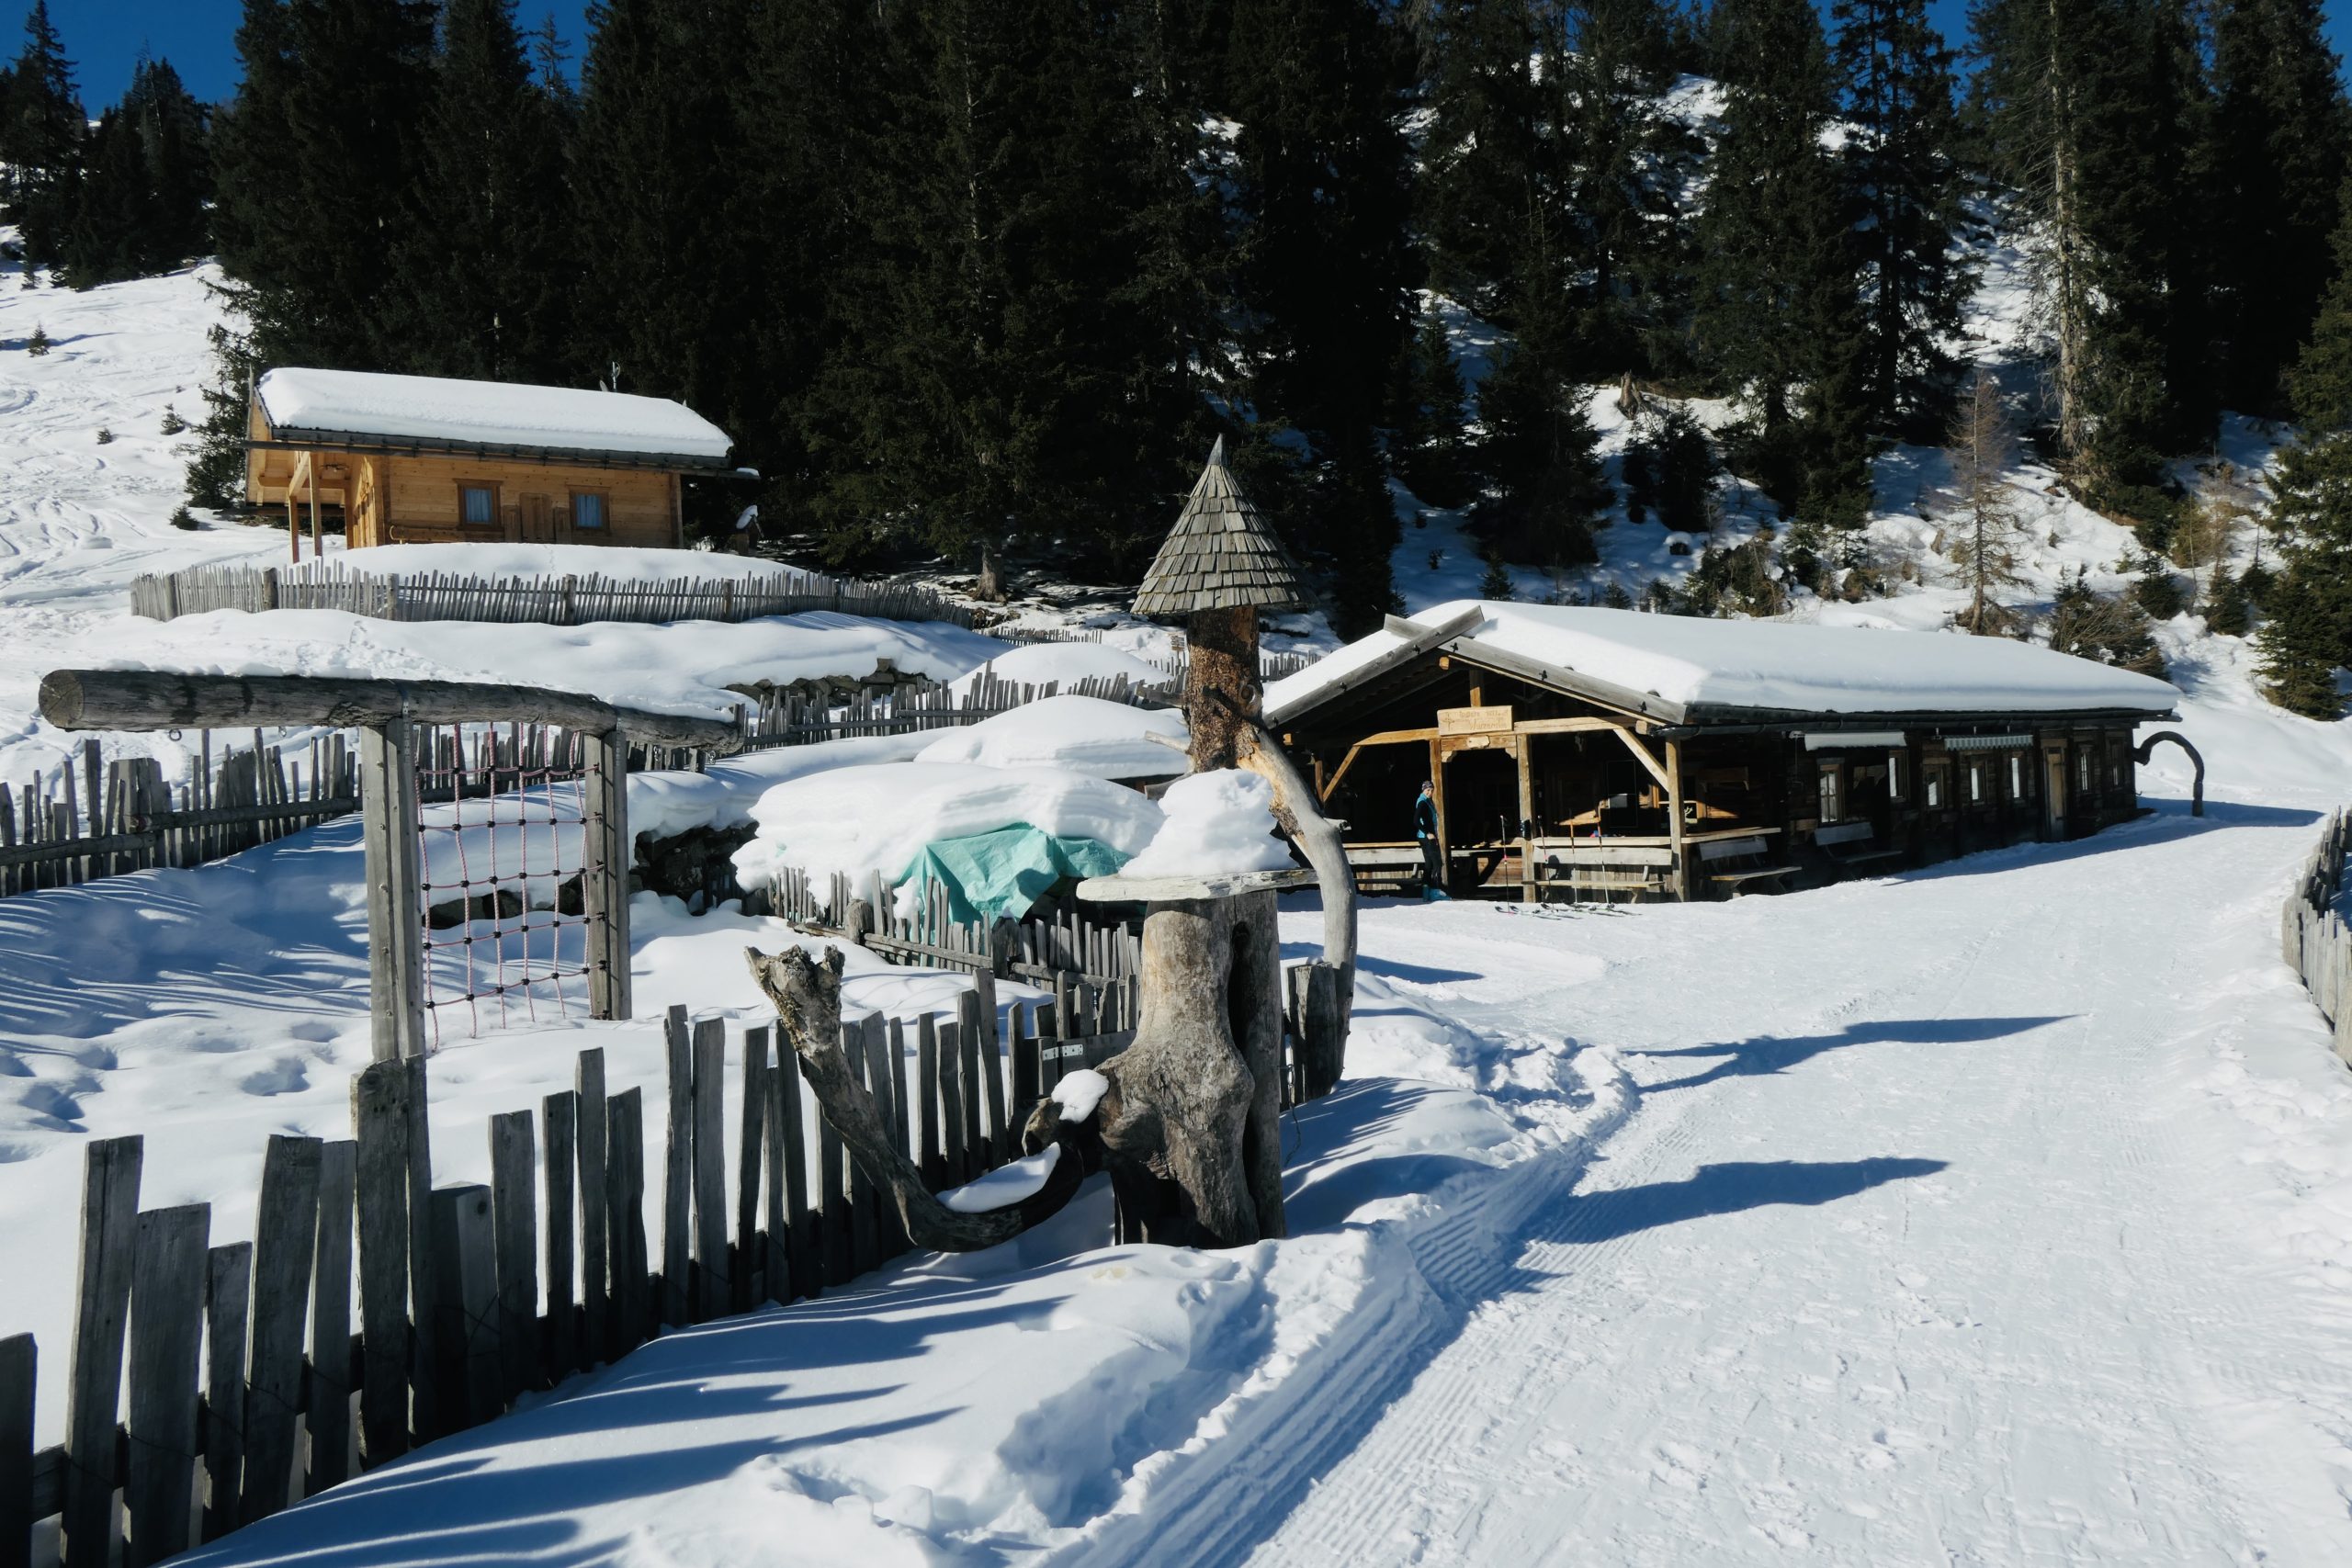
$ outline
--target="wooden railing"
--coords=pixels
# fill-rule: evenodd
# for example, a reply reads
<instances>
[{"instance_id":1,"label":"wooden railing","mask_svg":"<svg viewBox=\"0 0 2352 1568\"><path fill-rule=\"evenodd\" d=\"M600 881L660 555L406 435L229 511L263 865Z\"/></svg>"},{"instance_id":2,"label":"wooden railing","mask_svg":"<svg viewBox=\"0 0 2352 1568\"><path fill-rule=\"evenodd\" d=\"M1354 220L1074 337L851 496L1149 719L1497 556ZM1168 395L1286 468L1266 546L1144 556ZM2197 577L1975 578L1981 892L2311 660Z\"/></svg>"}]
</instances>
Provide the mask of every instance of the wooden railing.
<instances>
[{"instance_id":1,"label":"wooden railing","mask_svg":"<svg viewBox=\"0 0 2352 1568\"><path fill-rule=\"evenodd\" d=\"M2352 928L2348 928L2342 908L2346 893L2352 888L2346 878L2347 857L2352 857L2352 810L2340 810L2330 817L2316 845L2307 858L2282 912L2282 958L2297 971L2322 1014L2334 1026L2335 1054L2352 1065Z\"/></svg>"},{"instance_id":2,"label":"wooden railing","mask_svg":"<svg viewBox=\"0 0 2352 1568\"><path fill-rule=\"evenodd\" d=\"M732 1085L724 1021L671 1010L666 1024L665 1132L655 1188L647 1171L644 1089L608 1091L603 1047L579 1053L573 1087L489 1121L490 1183L435 1185L426 1108L426 1059L377 1062L354 1077L350 1139L272 1135L262 1156L255 1241L213 1245L206 1203L141 1210L143 1141L133 1135L87 1144L74 1342L49 1374L68 1379L64 1442L35 1447L36 1346L30 1334L0 1338L0 1566L28 1563L37 1523L62 1515L63 1568L101 1568L118 1551L117 1494L130 1535L122 1562L150 1564L190 1546L192 1504L202 1504L196 1535L208 1541L441 1436L493 1419L515 1402L676 1326L823 1292L909 1249L892 1206L803 1100L797 1055L763 1025L744 1030ZM847 1057L933 1190L963 1184L1020 1154L1020 1120L1066 1072L1107 1055L1131 1038L1119 991L1100 1013L1083 998L998 1010L982 976L951 1021L867 1018L842 1028ZM659 1223L650 1235L644 1214L657 1186ZM741 1133L736 1158L725 1149L730 1117Z\"/></svg>"}]
</instances>

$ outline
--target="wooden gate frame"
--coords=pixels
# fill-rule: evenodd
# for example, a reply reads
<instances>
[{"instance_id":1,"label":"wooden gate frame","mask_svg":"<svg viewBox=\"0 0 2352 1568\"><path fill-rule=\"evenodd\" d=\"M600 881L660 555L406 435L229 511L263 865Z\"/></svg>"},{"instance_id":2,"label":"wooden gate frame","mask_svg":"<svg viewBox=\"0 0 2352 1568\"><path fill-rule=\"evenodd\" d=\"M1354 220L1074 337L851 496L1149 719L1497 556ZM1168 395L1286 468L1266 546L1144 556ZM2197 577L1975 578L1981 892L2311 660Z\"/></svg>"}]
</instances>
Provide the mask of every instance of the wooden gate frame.
<instances>
[{"instance_id":1,"label":"wooden gate frame","mask_svg":"<svg viewBox=\"0 0 2352 1568\"><path fill-rule=\"evenodd\" d=\"M630 740L726 752L741 748L743 735L737 723L619 708L593 697L507 684L291 676L224 676L146 671L68 670L50 672L40 683L40 708L46 720L66 730L143 731L235 726L332 726L361 728L361 786L374 1059L380 1061L422 1057L425 1051L423 895L414 776L416 726L522 720L554 725L582 735L587 761L582 783L583 908L588 919L587 967L592 1017L624 1021L631 1016L627 880L633 854L625 789Z\"/></svg>"}]
</instances>

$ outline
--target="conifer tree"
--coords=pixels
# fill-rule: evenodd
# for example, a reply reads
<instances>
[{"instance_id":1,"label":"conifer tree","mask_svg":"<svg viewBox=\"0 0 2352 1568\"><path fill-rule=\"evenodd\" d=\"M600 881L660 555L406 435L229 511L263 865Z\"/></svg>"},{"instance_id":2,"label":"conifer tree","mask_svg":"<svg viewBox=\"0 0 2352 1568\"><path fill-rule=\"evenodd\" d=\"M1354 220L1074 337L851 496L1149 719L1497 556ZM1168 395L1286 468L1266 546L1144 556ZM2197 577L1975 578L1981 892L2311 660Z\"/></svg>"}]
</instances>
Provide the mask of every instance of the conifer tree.
<instances>
[{"instance_id":1,"label":"conifer tree","mask_svg":"<svg viewBox=\"0 0 2352 1568\"><path fill-rule=\"evenodd\" d=\"M210 186L205 109L192 98L168 62L141 60L120 104L107 112L87 141L73 219L61 256L71 281L82 287L171 269L204 251L209 232L206 200Z\"/></svg>"},{"instance_id":2,"label":"conifer tree","mask_svg":"<svg viewBox=\"0 0 2352 1568\"><path fill-rule=\"evenodd\" d=\"M2220 209L2216 216L2229 355L2229 389L2239 408L2273 414L2285 406L2279 377L2290 367L2330 276L2329 237L2336 223L2352 128L2339 76L2340 61L2324 42L2320 0L2220 0L2215 8L2212 37Z\"/></svg>"},{"instance_id":3,"label":"conifer tree","mask_svg":"<svg viewBox=\"0 0 2352 1568\"><path fill-rule=\"evenodd\" d=\"M1627 371L1659 375L1682 365L1690 234L1680 198L1697 148L1688 132L1662 113L1657 96L1670 82L1674 46L1660 0L1567 0L1546 32L1545 69L1549 116L1544 144L1550 159L1566 164L1554 182L1562 194L1572 247L1521 266L1521 289L1531 293L1567 284L1581 301L1569 348L1586 372L1601 378Z\"/></svg>"},{"instance_id":4,"label":"conifer tree","mask_svg":"<svg viewBox=\"0 0 2352 1568\"><path fill-rule=\"evenodd\" d=\"M1422 500L1437 506L1457 506L1467 499L1464 440L1464 388L1442 318L1434 308L1425 309L1406 358L1391 450L1402 476Z\"/></svg>"},{"instance_id":5,"label":"conifer tree","mask_svg":"<svg viewBox=\"0 0 2352 1568\"><path fill-rule=\"evenodd\" d=\"M1747 404L1755 422L1751 459L1783 506L1839 525L1858 525L1868 510L1868 358L1841 170L1821 142L1832 103L1830 67L1818 17L1805 0L1725 0L1714 16L1713 37L1726 89L1725 127L1715 152L1698 229L1702 255L1694 327L1702 352L1721 380Z\"/></svg>"},{"instance_id":6,"label":"conifer tree","mask_svg":"<svg viewBox=\"0 0 2352 1568\"><path fill-rule=\"evenodd\" d=\"M1388 557L1397 527L1385 485L1371 482L1377 467L1374 431L1409 330L1407 146L1401 126L1410 67L1408 39L1385 8L1368 0L1235 0L1227 69L1228 111L1240 126L1233 158L1237 282L1250 372L1250 395L1259 419L1281 419L1307 434L1327 494L1313 507L1309 553L1328 554L1343 569L1339 615L1350 626L1368 625L1389 607Z\"/></svg>"},{"instance_id":7,"label":"conifer tree","mask_svg":"<svg viewBox=\"0 0 2352 1568\"><path fill-rule=\"evenodd\" d=\"M560 381L572 356L569 318L579 254L567 181L561 106L533 69L514 17L514 0L450 0L444 11L429 101L417 131L416 177L405 198L393 341L401 347L396 367L417 373L514 381Z\"/></svg>"},{"instance_id":8,"label":"conifer tree","mask_svg":"<svg viewBox=\"0 0 2352 1568\"><path fill-rule=\"evenodd\" d=\"M2007 635L2015 626L2016 615L1998 597L2022 584L2016 558L2021 529L2010 494L2007 471L2017 460L2015 434L1996 384L1988 373L1979 369L1963 389L1945 445L1954 502L1947 519L1952 536L1950 553L1970 603L1956 620L1963 629L1979 636Z\"/></svg>"},{"instance_id":9,"label":"conifer tree","mask_svg":"<svg viewBox=\"0 0 2352 1568\"><path fill-rule=\"evenodd\" d=\"M1507 311L1530 239L1531 221L1560 194L1549 187L1546 104L1558 98L1536 80L1534 60L1541 35L1534 0L1467 0L1428 9L1425 48L1432 57L1428 91L1430 123L1422 141L1417 207L1430 253L1430 285L1488 320Z\"/></svg>"},{"instance_id":10,"label":"conifer tree","mask_svg":"<svg viewBox=\"0 0 2352 1568\"><path fill-rule=\"evenodd\" d=\"M86 120L73 80L73 68L43 0L35 0L25 22L26 42L9 75L5 120L0 122L0 213L19 226L27 262L48 263L59 259L72 218Z\"/></svg>"},{"instance_id":11,"label":"conifer tree","mask_svg":"<svg viewBox=\"0 0 2352 1568\"><path fill-rule=\"evenodd\" d=\"M2273 701L2310 716L2332 720L2343 711L2335 671L2352 667L2352 201L2347 201L2332 243L2335 269L2306 346L2290 379L2302 434L2282 456L2272 489L2276 500L2270 525L2287 536L2285 570L2260 597L2264 622L2257 634L2265 685Z\"/></svg>"},{"instance_id":12,"label":"conifer tree","mask_svg":"<svg viewBox=\"0 0 2352 1568\"><path fill-rule=\"evenodd\" d=\"M1963 177L1956 154L1958 126L1953 103L1952 53L1928 20L1925 0L1836 0L1834 64L1842 87L1849 209L1861 278L1869 403L1874 421L1892 434L1931 430L1949 395L1951 361L1946 344L1958 334L1962 309L1975 281L1955 243L1964 233Z\"/></svg>"}]
</instances>

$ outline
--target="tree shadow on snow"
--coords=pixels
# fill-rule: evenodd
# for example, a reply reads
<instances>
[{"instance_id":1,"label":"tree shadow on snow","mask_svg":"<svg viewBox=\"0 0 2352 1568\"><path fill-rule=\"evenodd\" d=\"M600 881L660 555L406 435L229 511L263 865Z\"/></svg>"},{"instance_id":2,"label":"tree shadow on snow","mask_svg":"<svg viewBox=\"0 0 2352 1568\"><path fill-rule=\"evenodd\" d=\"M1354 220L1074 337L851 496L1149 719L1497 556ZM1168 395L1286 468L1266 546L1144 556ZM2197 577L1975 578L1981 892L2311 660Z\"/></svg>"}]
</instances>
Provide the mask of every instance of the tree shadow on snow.
<instances>
[{"instance_id":1,"label":"tree shadow on snow","mask_svg":"<svg viewBox=\"0 0 2352 1568\"><path fill-rule=\"evenodd\" d=\"M1851 1024L1834 1033L1794 1037L1760 1036L1743 1041L1683 1047L1624 1051L1625 1055L1656 1058L1725 1058L1711 1068L1694 1075L1641 1086L1644 1095L1666 1090L1701 1087L1732 1077L1774 1075L1831 1050L1869 1043L1956 1044L1986 1041L2022 1033L2064 1021L2067 1015L1883 1021Z\"/></svg>"}]
</instances>

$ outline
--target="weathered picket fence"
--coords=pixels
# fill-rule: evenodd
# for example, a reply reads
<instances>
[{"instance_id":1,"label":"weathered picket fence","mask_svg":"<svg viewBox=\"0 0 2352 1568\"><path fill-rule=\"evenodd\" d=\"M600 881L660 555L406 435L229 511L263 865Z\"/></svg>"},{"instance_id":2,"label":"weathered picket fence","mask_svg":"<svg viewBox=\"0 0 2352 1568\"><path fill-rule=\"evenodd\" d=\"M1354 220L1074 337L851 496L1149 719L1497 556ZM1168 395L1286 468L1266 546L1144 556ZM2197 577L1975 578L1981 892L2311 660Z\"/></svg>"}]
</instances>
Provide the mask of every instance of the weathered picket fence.
<instances>
[{"instance_id":1,"label":"weathered picket fence","mask_svg":"<svg viewBox=\"0 0 2352 1568\"><path fill-rule=\"evenodd\" d=\"M926 586L884 581L848 580L799 571L763 578L684 575L662 580L610 579L598 573L495 578L456 572L403 574L359 572L338 564L288 568L209 565L135 578L130 594L134 615L157 621L216 610L331 609L377 619L574 625L594 622L666 623L696 620L732 622L813 612L835 612L880 619L944 622L970 628L978 623L973 610Z\"/></svg>"},{"instance_id":2,"label":"weathered picket fence","mask_svg":"<svg viewBox=\"0 0 2352 1568\"><path fill-rule=\"evenodd\" d=\"M158 866L186 867L234 854L358 808L360 786L356 746L342 735L320 737L304 748L268 744L255 729L247 749L215 744L214 731L205 730L181 784L168 782L156 758L129 757L102 761L96 739L85 739L72 761L12 790L0 785L0 897Z\"/></svg>"},{"instance_id":3,"label":"weathered picket fence","mask_svg":"<svg viewBox=\"0 0 2352 1568\"><path fill-rule=\"evenodd\" d=\"M1082 695L1142 707L1173 706L1181 689L1181 671L1176 684L1135 682L1123 676L1033 683L1008 681L985 669L962 689L900 687L891 693L862 693L846 700L777 690L762 693L754 712L747 748L761 749L865 736L905 734L968 726L1057 694Z\"/></svg>"},{"instance_id":4,"label":"weathered picket fence","mask_svg":"<svg viewBox=\"0 0 2352 1568\"><path fill-rule=\"evenodd\" d=\"M861 895L844 874L831 876L822 891L806 873L787 867L768 889L768 908L804 932L842 940L896 964L963 970L996 978L1017 977L1049 987L1068 978L1100 987L1116 987L1131 995L1142 967L1140 938L1125 925L1090 921L1066 908L1023 919L956 920L946 888L933 881L920 885L910 912L899 913L896 893L876 879Z\"/></svg>"},{"instance_id":5,"label":"weathered picket fence","mask_svg":"<svg viewBox=\"0 0 2352 1568\"><path fill-rule=\"evenodd\" d=\"M2298 973L2322 1013L2334 1027L2335 1054L2352 1065L2352 930L2343 913L2344 896L2352 886L2346 880L2347 855L2352 855L2352 811L2339 810L2331 817L2303 866L2282 913L2282 956Z\"/></svg>"},{"instance_id":6,"label":"weathered picket fence","mask_svg":"<svg viewBox=\"0 0 2352 1568\"><path fill-rule=\"evenodd\" d=\"M666 1021L666 1136L660 1158L658 1223L649 1235L644 1089L608 1091L603 1047L580 1052L572 1088L489 1121L490 1183L435 1185L424 1057L375 1063L353 1077L351 1139L273 1134L263 1154L254 1241L211 1245L208 1204L141 1210L143 1142L134 1135L88 1144L64 1442L35 1448L37 1353L32 1335L0 1338L0 1568L27 1568L40 1521L59 1517L64 1568L151 1563L277 1511L428 1440L495 1418L524 1392L541 1390L675 1326L822 1292L909 1249L892 1206L803 1096L797 1055L763 1025L744 1030L731 1086L725 1021L672 1010ZM979 975L952 1020L867 1017L842 1027L847 1056L933 1190L961 1185L1017 1156L1024 1111L1070 1069L1102 1059L1133 1038L1130 995L1067 980L1054 1000L998 1009L990 978Z\"/></svg>"}]
</instances>

